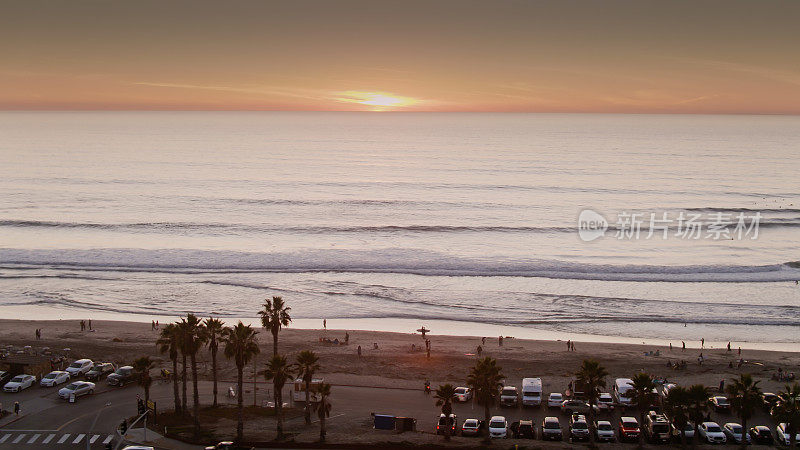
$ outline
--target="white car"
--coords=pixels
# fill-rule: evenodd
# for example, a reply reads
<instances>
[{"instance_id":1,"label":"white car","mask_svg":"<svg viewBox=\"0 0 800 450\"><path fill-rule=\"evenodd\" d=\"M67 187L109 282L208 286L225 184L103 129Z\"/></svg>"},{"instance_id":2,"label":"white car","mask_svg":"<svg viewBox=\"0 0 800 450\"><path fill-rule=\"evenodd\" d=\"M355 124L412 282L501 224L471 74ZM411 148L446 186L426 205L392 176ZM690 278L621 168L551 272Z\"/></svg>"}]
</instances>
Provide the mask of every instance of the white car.
<instances>
[{"instance_id":1,"label":"white car","mask_svg":"<svg viewBox=\"0 0 800 450\"><path fill-rule=\"evenodd\" d=\"M4 392L19 392L30 387L35 383L36 379L33 375L21 374L23 375L18 375L13 378L7 383L5 385L3 389Z\"/></svg>"},{"instance_id":2,"label":"white car","mask_svg":"<svg viewBox=\"0 0 800 450\"><path fill-rule=\"evenodd\" d=\"M699 437L705 441L712 444L719 443L726 443L727 439L721 427L715 422L703 422L698 428Z\"/></svg>"},{"instance_id":3,"label":"white car","mask_svg":"<svg viewBox=\"0 0 800 450\"><path fill-rule=\"evenodd\" d=\"M723 427L723 431L725 434L728 442L734 442L738 444L742 443L742 435L746 436L747 442L750 443L751 441L750 435L744 431L741 425L737 423L729 422L731 423L726 423Z\"/></svg>"},{"instance_id":4,"label":"white car","mask_svg":"<svg viewBox=\"0 0 800 450\"><path fill-rule=\"evenodd\" d=\"M547 404L548 408L560 408L563 401L564 401L562 393L558 393L554 392L549 394L548 400Z\"/></svg>"},{"instance_id":5,"label":"white car","mask_svg":"<svg viewBox=\"0 0 800 450\"><path fill-rule=\"evenodd\" d=\"M600 411L613 411L614 407L614 402L611 393L600 393L598 397L596 405Z\"/></svg>"},{"instance_id":6,"label":"white car","mask_svg":"<svg viewBox=\"0 0 800 450\"><path fill-rule=\"evenodd\" d=\"M85 395L89 395L94 394L95 384L91 382L81 381L76 381L59 390L58 393L59 397L68 401L73 394L76 398Z\"/></svg>"},{"instance_id":7,"label":"white car","mask_svg":"<svg viewBox=\"0 0 800 450\"><path fill-rule=\"evenodd\" d=\"M790 445L790 435L787 429L788 427L787 423L780 423L776 429L777 441L783 445ZM795 436L795 442L800 442L800 432L797 432Z\"/></svg>"},{"instance_id":8,"label":"white car","mask_svg":"<svg viewBox=\"0 0 800 450\"><path fill-rule=\"evenodd\" d=\"M603 442L601 441L611 442L615 441L615 433L612 425L610 421L601 420L595 422L595 430L597 441Z\"/></svg>"},{"instance_id":9,"label":"white car","mask_svg":"<svg viewBox=\"0 0 800 450\"><path fill-rule=\"evenodd\" d=\"M70 366L66 368L66 372L68 372L71 378L79 377L84 375L92 369L93 365L93 361L89 359L80 359L73 362Z\"/></svg>"},{"instance_id":10,"label":"white car","mask_svg":"<svg viewBox=\"0 0 800 450\"><path fill-rule=\"evenodd\" d=\"M489 435L490 438L506 438L508 431L508 424L506 418L502 416L493 416L490 420L488 427Z\"/></svg>"},{"instance_id":11,"label":"white car","mask_svg":"<svg viewBox=\"0 0 800 450\"><path fill-rule=\"evenodd\" d=\"M45 387L52 387L69 381L70 377L69 373L62 371L53 371L43 377L40 382L40 386Z\"/></svg>"},{"instance_id":12,"label":"white car","mask_svg":"<svg viewBox=\"0 0 800 450\"><path fill-rule=\"evenodd\" d=\"M457 387L455 390L455 394L456 400L462 402L466 402L472 399L473 393L471 389L467 387Z\"/></svg>"}]
</instances>

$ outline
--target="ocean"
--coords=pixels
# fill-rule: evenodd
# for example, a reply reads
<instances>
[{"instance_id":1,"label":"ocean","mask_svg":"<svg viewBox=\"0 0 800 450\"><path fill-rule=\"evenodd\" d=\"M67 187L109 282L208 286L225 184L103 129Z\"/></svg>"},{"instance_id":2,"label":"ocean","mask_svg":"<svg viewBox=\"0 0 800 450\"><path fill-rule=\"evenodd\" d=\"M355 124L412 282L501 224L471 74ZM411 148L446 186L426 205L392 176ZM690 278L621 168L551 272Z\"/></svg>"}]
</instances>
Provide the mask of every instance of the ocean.
<instances>
[{"instance_id":1,"label":"ocean","mask_svg":"<svg viewBox=\"0 0 800 450\"><path fill-rule=\"evenodd\" d=\"M147 321L191 312L228 318L254 318L266 296L281 295L299 322L349 328L366 323L377 330L435 323L434 332L498 329L544 336L596 335L620 339L791 344L800 343L800 127L798 116L418 113L203 112L1 112L0 117L0 315L10 318L110 317ZM587 242L578 231L578 217L589 209L609 222L604 236ZM680 215L696 217L697 237L688 235ZM643 218L638 239L625 218ZM649 236L651 217L667 219ZM725 234L711 233L714 223L725 225ZM748 227L734 230L741 219Z\"/></svg>"}]
</instances>

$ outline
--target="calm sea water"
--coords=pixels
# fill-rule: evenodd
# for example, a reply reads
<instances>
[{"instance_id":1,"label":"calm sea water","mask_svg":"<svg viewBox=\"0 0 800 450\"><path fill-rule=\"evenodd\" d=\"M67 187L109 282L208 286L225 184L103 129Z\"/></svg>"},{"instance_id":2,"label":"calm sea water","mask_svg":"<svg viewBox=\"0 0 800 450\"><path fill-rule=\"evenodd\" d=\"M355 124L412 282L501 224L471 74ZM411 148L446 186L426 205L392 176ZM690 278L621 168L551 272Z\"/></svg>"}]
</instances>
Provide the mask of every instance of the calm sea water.
<instances>
[{"instance_id":1,"label":"calm sea water","mask_svg":"<svg viewBox=\"0 0 800 450\"><path fill-rule=\"evenodd\" d=\"M800 207L800 116L745 116L348 113L93 113L5 113L0 113L0 307L37 306L55 318L69 310L118 312L122 315L169 315L188 312L252 318L266 296L283 295L297 318L365 318L447 320L616 336L800 343L800 268ZM669 231L670 238L616 239L614 221L621 213L700 214L707 225L713 215L761 214L758 239L685 239ZM575 226L581 209L600 211L613 225L606 236L590 243L580 240Z\"/></svg>"}]
</instances>

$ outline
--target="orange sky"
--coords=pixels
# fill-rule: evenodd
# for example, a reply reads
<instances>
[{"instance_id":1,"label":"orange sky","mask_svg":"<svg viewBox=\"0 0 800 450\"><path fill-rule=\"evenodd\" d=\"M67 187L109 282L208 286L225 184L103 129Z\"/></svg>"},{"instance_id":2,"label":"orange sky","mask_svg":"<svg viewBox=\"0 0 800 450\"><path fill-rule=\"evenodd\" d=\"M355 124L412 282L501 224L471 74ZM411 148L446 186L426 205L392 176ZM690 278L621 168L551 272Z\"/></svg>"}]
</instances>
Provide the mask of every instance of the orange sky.
<instances>
[{"instance_id":1,"label":"orange sky","mask_svg":"<svg viewBox=\"0 0 800 450\"><path fill-rule=\"evenodd\" d=\"M422 0L215 1L205 0L80 0L76 1L0 0L0 109L349 110L472 111L758 113L800 114L800 2L793 0L581 0Z\"/></svg>"}]
</instances>

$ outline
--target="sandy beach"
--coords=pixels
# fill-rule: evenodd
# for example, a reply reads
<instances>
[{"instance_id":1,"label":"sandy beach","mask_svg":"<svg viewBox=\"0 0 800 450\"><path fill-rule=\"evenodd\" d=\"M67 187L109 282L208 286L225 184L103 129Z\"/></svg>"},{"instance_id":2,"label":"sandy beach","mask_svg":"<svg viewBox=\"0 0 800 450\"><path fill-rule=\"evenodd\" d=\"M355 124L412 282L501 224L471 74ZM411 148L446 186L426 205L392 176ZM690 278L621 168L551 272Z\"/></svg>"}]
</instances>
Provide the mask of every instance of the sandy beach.
<instances>
[{"instance_id":1,"label":"sandy beach","mask_svg":"<svg viewBox=\"0 0 800 450\"><path fill-rule=\"evenodd\" d=\"M731 352L722 349L673 348L626 344L591 342L575 342L576 351L568 352L564 341L505 339L501 348L496 337L487 337L482 354L497 358L509 380L518 380L526 376L540 376L544 378L546 391L563 389L583 359L595 358L607 368L612 378L628 376L640 371L686 384L701 382L715 387L721 378L730 378L742 372L752 373L762 379L763 390L778 389L782 384L768 379L779 367L786 371L800 371L800 352L785 352L743 349L741 357L746 361L741 369L736 368L739 357L735 346ZM346 330L303 330L288 328L280 333L280 351L291 356L302 350L311 349L320 355L323 378L334 384L421 388L425 378L434 383L462 383L476 358L476 349L482 342L481 337L428 335L432 346L431 359L426 358L423 340L419 334L409 334L350 330L350 345L327 344L319 340L324 337L344 341ZM151 330L150 323L93 320L94 331L81 332L77 320L29 321L2 319L0 323L0 345L48 347L54 350L69 348L68 357L86 357L96 360L106 360L119 364L131 362L136 356L149 355L159 361L158 367L168 367L171 363L158 353L154 344L158 331ZM198 356L203 378L210 379L210 355L202 351ZM221 365L222 379L234 380L234 366L223 359ZM263 355L270 351L271 337L262 329L259 335ZM667 361L676 362L682 360L689 362L687 369L678 371L667 367ZM41 341L35 341L34 331L41 327L43 336ZM702 366L698 365L697 358L702 351L705 360ZM357 346L362 346L362 358L357 355ZM646 355L657 350L660 356Z\"/></svg>"}]
</instances>

